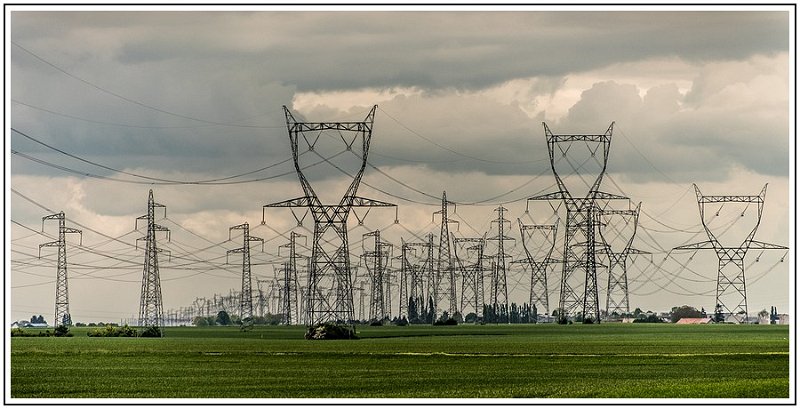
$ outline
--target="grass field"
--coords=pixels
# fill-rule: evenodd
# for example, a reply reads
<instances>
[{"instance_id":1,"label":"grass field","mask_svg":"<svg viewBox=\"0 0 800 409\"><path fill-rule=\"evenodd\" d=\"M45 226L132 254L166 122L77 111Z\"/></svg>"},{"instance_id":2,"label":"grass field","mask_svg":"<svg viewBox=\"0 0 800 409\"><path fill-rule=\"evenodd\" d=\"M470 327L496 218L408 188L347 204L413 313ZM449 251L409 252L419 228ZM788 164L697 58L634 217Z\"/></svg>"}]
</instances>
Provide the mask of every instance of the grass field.
<instances>
[{"instance_id":1,"label":"grass field","mask_svg":"<svg viewBox=\"0 0 800 409\"><path fill-rule=\"evenodd\" d=\"M164 339L128 338L92 338L85 336L86 329L74 328L72 338L11 338L11 398L439 398L789 398L789 326L733 325L608 324L558 326L546 325L358 327L359 340L335 341L305 341L303 327L258 327L247 333L234 328L166 328Z\"/></svg>"}]
</instances>

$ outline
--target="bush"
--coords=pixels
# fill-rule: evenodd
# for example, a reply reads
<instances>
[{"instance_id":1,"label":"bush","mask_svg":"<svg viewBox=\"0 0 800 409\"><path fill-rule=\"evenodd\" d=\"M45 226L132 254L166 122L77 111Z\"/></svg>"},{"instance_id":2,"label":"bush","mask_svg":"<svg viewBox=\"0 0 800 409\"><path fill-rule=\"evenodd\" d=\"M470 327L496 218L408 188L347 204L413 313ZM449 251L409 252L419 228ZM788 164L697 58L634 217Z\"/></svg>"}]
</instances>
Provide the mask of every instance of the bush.
<instances>
[{"instance_id":1,"label":"bush","mask_svg":"<svg viewBox=\"0 0 800 409\"><path fill-rule=\"evenodd\" d=\"M353 328L347 325L342 325L330 322L316 325L316 326L309 327L305 335L305 339L310 340L348 339L358 339Z\"/></svg>"},{"instance_id":2,"label":"bush","mask_svg":"<svg viewBox=\"0 0 800 409\"><path fill-rule=\"evenodd\" d=\"M140 337L154 337L158 338L162 337L162 332L158 326L152 326L147 328L141 333Z\"/></svg>"},{"instance_id":3,"label":"bush","mask_svg":"<svg viewBox=\"0 0 800 409\"><path fill-rule=\"evenodd\" d=\"M69 328L65 325L61 325L57 327L56 327L53 334L56 337L71 337L74 335L73 334L69 332Z\"/></svg>"},{"instance_id":4,"label":"bush","mask_svg":"<svg viewBox=\"0 0 800 409\"><path fill-rule=\"evenodd\" d=\"M382 326L383 324L383 322L379 320L374 321L370 322L369 326Z\"/></svg>"},{"instance_id":5,"label":"bush","mask_svg":"<svg viewBox=\"0 0 800 409\"><path fill-rule=\"evenodd\" d=\"M108 324L105 328L101 329L96 329L86 334L91 337L137 337L137 330L129 327L128 325L121 327L116 327Z\"/></svg>"},{"instance_id":6,"label":"bush","mask_svg":"<svg viewBox=\"0 0 800 409\"><path fill-rule=\"evenodd\" d=\"M458 321L453 318L449 318L443 321L437 321L432 324L435 326L451 326L458 325Z\"/></svg>"}]
</instances>

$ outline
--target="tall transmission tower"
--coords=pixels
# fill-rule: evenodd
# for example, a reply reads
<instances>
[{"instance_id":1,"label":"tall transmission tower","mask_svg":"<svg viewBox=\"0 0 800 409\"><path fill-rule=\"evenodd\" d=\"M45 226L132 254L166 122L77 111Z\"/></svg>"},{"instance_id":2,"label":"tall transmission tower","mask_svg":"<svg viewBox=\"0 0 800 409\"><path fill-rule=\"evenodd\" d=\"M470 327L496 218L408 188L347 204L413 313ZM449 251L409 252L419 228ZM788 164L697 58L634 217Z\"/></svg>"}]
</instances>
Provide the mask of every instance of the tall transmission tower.
<instances>
[{"instance_id":1,"label":"tall transmission tower","mask_svg":"<svg viewBox=\"0 0 800 409\"><path fill-rule=\"evenodd\" d=\"M250 259L250 243L256 241L261 242L263 252L264 239L250 235L249 223L245 223L233 226L229 228L229 241L231 237L232 230L243 230L243 244L241 248L232 249L227 251L226 256L235 253L242 253L242 290L239 309L240 313L241 325L243 329L252 327L253 323L253 308L252 299L253 299L251 266Z\"/></svg>"},{"instance_id":2,"label":"tall transmission tower","mask_svg":"<svg viewBox=\"0 0 800 409\"><path fill-rule=\"evenodd\" d=\"M413 301L417 314L426 306L429 298L432 300L434 296L435 281L434 258L433 243L434 245L434 234L428 233L426 242L405 242L402 255L410 270L411 275L410 280L409 302ZM416 254L422 253L424 256L413 257L414 262L411 262L411 253ZM420 317L409 317L409 321Z\"/></svg>"},{"instance_id":3,"label":"tall transmission tower","mask_svg":"<svg viewBox=\"0 0 800 409\"><path fill-rule=\"evenodd\" d=\"M81 235L81 245L82 243L82 231L77 229L71 228L65 226L65 216L63 211L58 213L49 215L42 218L42 231L44 231L44 223L48 220L57 220L59 228L58 238L56 241L44 243L39 245L39 257L41 257L41 251L42 247L57 247L58 256L55 301L55 305L54 326L64 325L71 326L72 322L69 306L68 283L67 265L66 234L71 234L76 233Z\"/></svg>"},{"instance_id":4,"label":"tall transmission tower","mask_svg":"<svg viewBox=\"0 0 800 409\"><path fill-rule=\"evenodd\" d=\"M556 243L558 221L552 225L526 225L518 218L522 244L526 254L526 258L520 261L530 267L531 273L529 305L533 307L537 307L537 311L542 311L546 317L550 313L549 294L547 272L550 265L559 262L551 257Z\"/></svg>"},{"instance_id":5,"label":"tall transmission tower","mask_svg":"<svg viewBox=\"0 0 800 409\"><path fill-rule=\"evenodd\" d=\"M787 250L788 247L756 241L754 237L761 221L767 186L766 183L758 196L737 196L733 195L713 196L706 196L702 194L696 184L693 184L696 193L701 221L710 240L676 247L672 250L694 250L713 249L719 259L716 292L716 305L735 319L739 323L746 322L748 313L746 287L744 258L749 249L771 250ZM722 204L735 203L757 204L757 215L754 226L739 245L734 247L721 242L720 237L724 232L715 234L708 225L705 216L705 205L718 203ZM745 216L743 210L741 217Z\"/></svg>"},{"instance_id":6,"label":"tall transmission tower","mask_svg":"<svg viewBox=\"0 0 800 409\"><path fill-rule=\"evenodd\" d=\"M155 203L152 188L149 193L147 214L136 218L136 226L137 230L139 220L147 220L147 233L145 237L137 240L146 240L145 255L139 313L139 325L145 327L155 326L159 328L163 327L163 305L159 271L158 254L162 250L158 248L156 241L156 232L166 232L169 241L170 235L169 229L155 223L155 208L164 208L164 217L166 217L166 205Z\"/></svg>"},{"instance_id":7,"label":"tall transmission tower","mask_svg":"<svg viewBox=\"0 0 800 409\"><path fill-rule=\"evenodd\" d=\"M280 256L280 248L287 248L289 252L287 259L282 265L283 278L282 295L282 305L281 309L283 317L284 324L291 325L296 322L301 323L298 296L298 265L297 260L305 258L297 253L297 239L305 236L292 231L289 242L278 247L278 252Z\"/></svg>"},{"instance_id":8,"label":"tall transmission tower","mask_svg":"<svg viewBox=\"0 0 800 409\"><path fill-rule=\"evenodd\" d=\"M450 241L449 224L454 223L458 224L458 221L448 218L448 205L456 206L454 202L449 202L446 197L446 191L443 190L441 210L434 212L434 215L441 214L441 221L436 276L433 299L435 311L434 320L439 318L446 310L451 317L458 311L458 301L456 295L456 288L455 269L453 263ZM448 309L444 310L446 301Z\"/></svg>"},{"instance_id":9,"label":"tall transmission tower","mask_svg":"<svg viewBox=\"0 0 800 409\"><path fill-rule=\"evenodd\" d=\"M510 257L505 252L504 242L510 240L516 240L505 235L505 225L507 222L510 226L510 221L504 218L504 213L509 209L500 206L494 210L498 213L498 218L491 222L497 224L498 231L497 235L486 239L486 240L497 241L497 252L495 256L495 263L492 269L490 303L495 308L502 306L508 306L508 295L506 262L506 258Z\"/></svg>"},{"instance_id":10,"label":"tall transmission tower","mask_svg":"<svg viewBox=\"0 0 800 409\"><path fill-rule=\"evenodd\" d=\"M398 318L407 317L409 312L408 308L410 295L408 289L408 282L412 280L412 290L414 287L414 281L416 277L413 266L408 259L408 252L412 249L409 245L401 239L400 269L399 282L399 301Z\"/></svg>"},{"instance_id":11,"label":"tall transmission tower","mask_svg":"<svg viewBox=\"0 0 800 409\"><path fill-rule=\"evenodd\" d=\"M596 251L596 233L598 228L597 211L604 206L597 202L619 199L625 201L626 197L599 191L606 170L614 123L603 134L587 135L564 134L556 135L543 123L551 165L559 190L555 192L530 198L528 200L562 201L566 209L565 230L558 314L559 322L565 323L569 317L581 312L584 322L600 323L600 308L598 291ZM583 291L579 290L582 283Z\"/></svg>"},{"instance_id":12,"label":"tall transmission tower","mask_svg":"<svg viewBox=\"0 0 800 409\"><path fill-rule=\"evenodd\" d=\"M379 230L363 234L363 239L372 238L374 242L373 250L369 251L365 250L363 254L364 262L370 278L370 298L369 319L373 321L380 321L388 317L387 299L385 290L387 269L389 254L386 248L389 244L381 240L381 235Z\"/></svg>"},{"instance_id":13,"label":"tall transmission tower","mask_svg":"<svg viewBox=\"0 0 800 409\"><path fill-rule=\"evenodd\" d=\"M460 311L465 315L469 312L474 312L477 316L481 316L484 302L483 297L483 289L484 271L483 266L485 242L485 237L473 238L463 238L453 237L454 247L454 254L462 279Z\"/></svg>"},{"instance_id":14,"label":"tall transmission tower","mask_svg":"<svg viewBox=\"0 0 800 409\"><path fill-rule=\"evenodd\" d=\"M353 286L349 255L347 221L353 207L392 207L397 205L389 203L360 197L356 195L366 166L376 108L375 104L363 122L298 122L286 106L283 107L286 119L295 169L304 193L303 197L266 205L262 208L286 207L291 208L301 207L309 209L314 219L314 232L312 242L312 251L307 294L307 315L311 325L329 321L348 322L354 320ZM319 154L314 148L322 133L336 132L346 146L346 150L360 158L360 166L354 175L351 183L338 204L332 205L323 204L302 171L299 161L301 142L306 151ZM332 290L331 295L319 289L328 284ZM322 159L333 166L329 158Z\"/></svg>"},{"instance_id":15,"label":"tall transmission tower","mask_svg":"<svg viewBox=\"0 0 800 409\"><path fill-rule=\"evenodd\" d=\"M641 206L641 201L634 210L612 210L604 209L599 211L600 224L604 227L599 230L604 247L599 252L604 253L608 260L608 280L606 288L606 303L605 310L608 317L619 317L630 312L630 308L627 273L628 261L632 255L649 253L631 247L637 230L639 214Z\"/></svg>"}]
</instances>

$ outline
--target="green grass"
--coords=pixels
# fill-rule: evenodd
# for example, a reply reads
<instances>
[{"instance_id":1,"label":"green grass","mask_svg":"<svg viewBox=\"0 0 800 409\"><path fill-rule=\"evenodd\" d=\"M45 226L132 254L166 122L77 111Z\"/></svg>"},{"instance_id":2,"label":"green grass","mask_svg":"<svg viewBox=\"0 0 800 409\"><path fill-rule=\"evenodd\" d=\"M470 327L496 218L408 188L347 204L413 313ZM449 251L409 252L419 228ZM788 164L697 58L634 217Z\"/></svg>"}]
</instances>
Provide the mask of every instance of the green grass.
<instances>
[{"instance_id":1,"label":"green grass","mask_svg":"<svg viewBox=\"0 0 800 409\"><path fill-rule=\"evenodd\" d=\"M13 338L11 346L11 394L13 398L276 398L607 398L789 398L789 330L787 326L627 324L552 326L548 325L358 327L359 340L325 341L305 341L303 327L258 327L247 333L234 328L166 328L164 339L90 338L85 335L87 329L74 328L72 338Z\"/></svg>"}]
</instances>

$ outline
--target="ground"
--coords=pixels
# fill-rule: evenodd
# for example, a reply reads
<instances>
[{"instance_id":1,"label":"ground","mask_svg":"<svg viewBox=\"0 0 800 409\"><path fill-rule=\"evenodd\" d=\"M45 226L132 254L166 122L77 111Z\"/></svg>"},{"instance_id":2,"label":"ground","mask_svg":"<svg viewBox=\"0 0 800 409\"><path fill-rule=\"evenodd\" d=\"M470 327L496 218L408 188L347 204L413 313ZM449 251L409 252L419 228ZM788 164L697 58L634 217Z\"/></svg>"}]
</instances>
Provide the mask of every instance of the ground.
<instances>
[{"instance_id":1,"label":"ground","mask_svg":"<svg viewBox=\"0 0 800 409\"><path fill-rule=\"evenodd\" d=\"M163 339L123 338L90 338L85 335L87 329L73 328L71 338L11 338L11 398L610 398L789 398L789 327L777 325L696 325L647 324L545 325L461 325L454 327L411 326L405 327L356 327L361 340L317 341L303 340L304 327L257 327L246 333L235 327L167 328Z\"/></svg>"}]
</instances>

